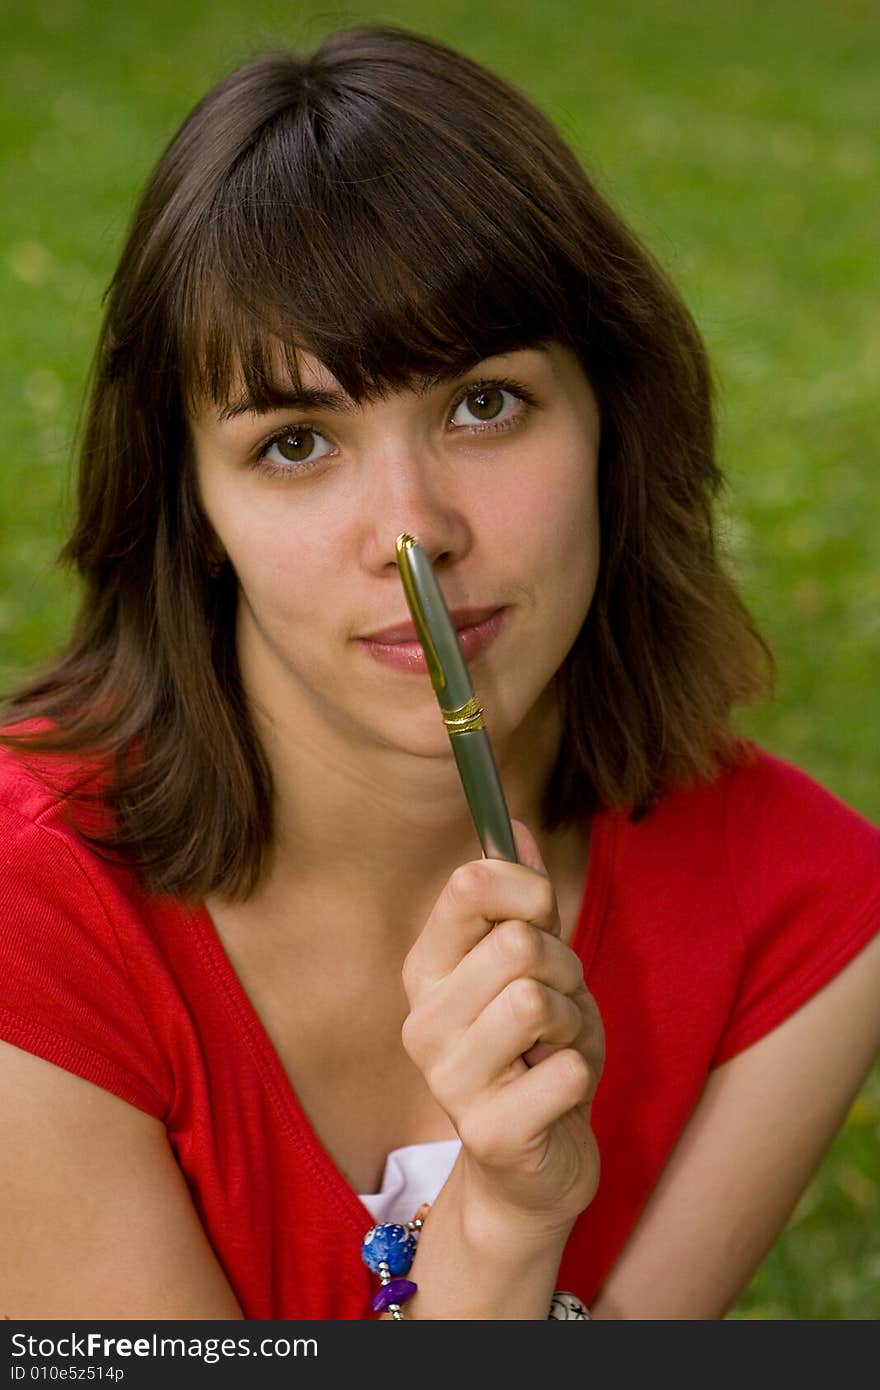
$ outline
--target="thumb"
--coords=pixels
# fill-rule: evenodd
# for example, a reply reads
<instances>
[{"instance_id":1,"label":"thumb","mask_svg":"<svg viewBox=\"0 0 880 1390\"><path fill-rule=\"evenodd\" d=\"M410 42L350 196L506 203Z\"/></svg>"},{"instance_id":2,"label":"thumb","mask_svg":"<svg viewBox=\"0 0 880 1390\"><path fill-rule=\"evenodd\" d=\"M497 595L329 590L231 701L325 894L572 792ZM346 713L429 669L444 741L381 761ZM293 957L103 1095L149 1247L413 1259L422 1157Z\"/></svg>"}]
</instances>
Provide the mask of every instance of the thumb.
<instances>
[{"instance_id":1,"label":"thumb","mask_svg":"<svg viewBox=\"0 0 880 1390\"><path fill-rule=\"evenodd\" d=\"M521 821L512 818L511 823L518 858L518 862L534 870L545 877L549 877L537 841L528 826Z\"/></svg>"},{"instance_id":2,"label":"thumb","mask_svg":"<svg viewBox=\"0 0 880 1390\"><path fill-rule=\"evenodd\" d=\"M519 863L531 869L549 880L550 876L544 863L536 838L524 822L512 819L511 824ZM554 936L561 937L562 927L554 896L554 918L552 924L546 929Z\"/></svg>"}]
</instances>

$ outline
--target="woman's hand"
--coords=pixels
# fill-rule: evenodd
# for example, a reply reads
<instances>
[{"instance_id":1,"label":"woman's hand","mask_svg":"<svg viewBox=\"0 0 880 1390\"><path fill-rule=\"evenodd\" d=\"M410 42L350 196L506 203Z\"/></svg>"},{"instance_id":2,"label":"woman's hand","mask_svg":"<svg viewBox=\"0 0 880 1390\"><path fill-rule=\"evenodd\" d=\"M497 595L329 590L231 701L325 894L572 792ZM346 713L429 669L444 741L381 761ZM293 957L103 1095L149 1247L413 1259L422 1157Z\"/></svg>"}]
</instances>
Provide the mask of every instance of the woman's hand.
<instances>
[{"instance_id":1,"label":"woman's hand","mask_svg":"<svg viewBox=\"0 0 880 1390\"><path fill-rule=\"evenodd\" d=\"M598 1184L599 1156L590 1123L591 1102L604 1064L604 1034L598 1010L584 983L581 961L561 940L557 901L534 839L523 822L513 822L520 863L483 859L455 869L404 964L403 979L411 1010L402 1030L404 1048L423 1074L434 1097L450 1117L463 1143L457 1166L467 1197L502 1217L565 1236L577 1214L591 1202Z\"/></svg>"}]
</instances>

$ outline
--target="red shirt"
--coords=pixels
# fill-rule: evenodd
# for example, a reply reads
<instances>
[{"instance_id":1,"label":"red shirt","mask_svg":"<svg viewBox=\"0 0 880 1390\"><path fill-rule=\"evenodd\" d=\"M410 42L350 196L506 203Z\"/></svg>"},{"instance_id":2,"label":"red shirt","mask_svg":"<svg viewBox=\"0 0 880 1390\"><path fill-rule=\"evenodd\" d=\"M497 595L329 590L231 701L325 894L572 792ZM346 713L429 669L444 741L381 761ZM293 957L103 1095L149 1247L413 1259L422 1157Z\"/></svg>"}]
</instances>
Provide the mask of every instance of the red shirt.
<instances>
[{"instance_id":1,"label":"red shirt","mask_svg":"<svg viewBox=\"0 0 880 1390\"><path fill-rule=\"evenodd\" d=\"M6 751L0 751L0 1037L106 1088L163 1122L206 1231L248 1319L356 1319L365 1317L376 1282L361 1263L358 1249L372 1218L323 1149L300 1106L268 1036L235 975L206 912L147 895L135 873L95 858L66 822L56 798ZM602 812L594 818L584 896L573 943L604 1019L608 1058L593 1110L603 1169L599 1192L572 1232L557 1282L589 1303L595 1298L713 1068L763 1036L826 984L880 928L880 831L792 766L759 751L755 760L707 785L670 793L642 820L633 824L622 812Z\"/></svg>"}]
</instances>

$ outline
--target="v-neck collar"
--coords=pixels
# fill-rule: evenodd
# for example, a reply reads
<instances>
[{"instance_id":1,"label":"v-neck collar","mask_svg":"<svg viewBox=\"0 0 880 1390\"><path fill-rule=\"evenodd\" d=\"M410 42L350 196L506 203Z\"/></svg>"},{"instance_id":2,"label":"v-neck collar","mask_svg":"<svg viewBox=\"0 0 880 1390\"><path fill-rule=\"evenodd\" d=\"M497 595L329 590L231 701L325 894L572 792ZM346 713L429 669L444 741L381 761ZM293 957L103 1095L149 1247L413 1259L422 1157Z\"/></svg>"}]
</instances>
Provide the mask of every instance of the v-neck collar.
<instances>
[{"instance_id":1,"label":"v-neck collar","mask_svg":"<svg viewBox=\"0 0 880 1390\"><path fill-rule=\"evenodd\" d=\"M323 1202L333 1204L337 1218L345 1221L360 1238L372 1223L371 1215L323 1145L303 1107L263 1023L239 979L206 906L200 904L186 919L197 938L201 955L232 1022L249 1053L282 1128L296 1147L298 1161L307 1163L320 1187ZM571 945L583 963L586 982L601 936L609 897L620 812L601 811L593 815L581 903Z\"/></svg>"}]
</instances>

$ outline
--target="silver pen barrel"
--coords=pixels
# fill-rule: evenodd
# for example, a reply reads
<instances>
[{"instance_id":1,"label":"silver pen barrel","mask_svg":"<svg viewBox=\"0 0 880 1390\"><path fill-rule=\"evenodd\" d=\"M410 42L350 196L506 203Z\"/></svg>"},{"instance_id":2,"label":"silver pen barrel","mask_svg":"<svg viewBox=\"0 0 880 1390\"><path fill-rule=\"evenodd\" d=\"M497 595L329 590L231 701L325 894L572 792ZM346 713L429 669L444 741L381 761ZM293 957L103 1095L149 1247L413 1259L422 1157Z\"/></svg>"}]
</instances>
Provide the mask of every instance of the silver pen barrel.
<instances>
[{"instance_id":1,"label":"silver pen barrel","mask_svg":"<svg viewBox=\"0 0 880 1390\"><path fill-rule=\"evenodd\" d=\"M397 538L397 559L405 594L442 714L468 804L485 857L518 862L509 814L480 706L477 702L455 628L426 552L416 539L404 533Z\"/></svg>"},{"instance_id":2,"label":"silver pen barrel","mask_svg":"<svg viewBox=\"0 0 880 1390\"><path fill-rule=\"evenodd\" d=\"M518 859L510 820L489 739L485 729L479 728L470 731L450 734L450 741L465 794L485 857L500 859L515 863Z\"/></svg>"}]
</instances>

